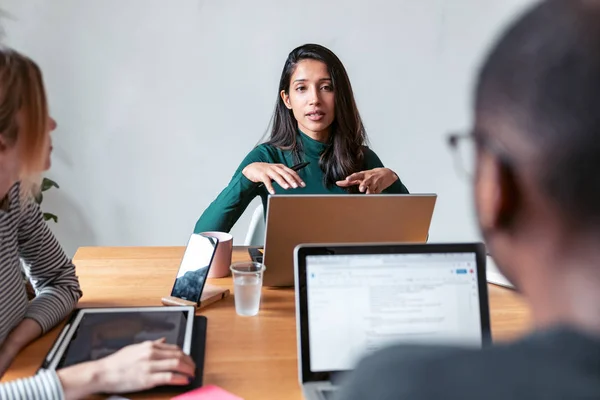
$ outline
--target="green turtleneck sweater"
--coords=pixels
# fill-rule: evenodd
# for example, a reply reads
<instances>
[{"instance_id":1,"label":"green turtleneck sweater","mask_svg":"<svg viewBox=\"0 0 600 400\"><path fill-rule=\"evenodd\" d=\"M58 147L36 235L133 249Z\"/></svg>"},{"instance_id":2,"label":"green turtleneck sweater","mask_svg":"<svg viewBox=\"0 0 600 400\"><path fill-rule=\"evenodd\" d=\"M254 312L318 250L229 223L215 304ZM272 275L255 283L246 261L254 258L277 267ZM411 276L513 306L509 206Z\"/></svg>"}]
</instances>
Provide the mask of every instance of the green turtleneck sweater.
<instances>
[{"instance_id":1,"label":"green turtleneck sweater","mask_svg":"<svg viewBox=\"0 0 600 400\"><path fill-rule=\"evenodd\" d=\"M295 163L291 151L279 149L271 145L261 144L253 149L240 164L228 185L209 206L196 223L194 231L196 233L211 231L229 232L250 203L257 195L261 197L266 216L267 201L269 194L265 187L251 181L243 175L242 170L248 165L255 162L277 163L292 167ZM347 193L346 189L336 186L327 187L323 181L323 173L319 165L319 159L327 144L317 141L299 131L298 135L303 147L303 161L309 161L310 165L297 172L307 186L296 188L284 189L275 182L272 183L276 193L295 194L343 194ZM365 148L365 170L383 167L382 162L372 150ZM408 190L399 179L382 193L408 194Z\"/></svg>"}]
</instances>

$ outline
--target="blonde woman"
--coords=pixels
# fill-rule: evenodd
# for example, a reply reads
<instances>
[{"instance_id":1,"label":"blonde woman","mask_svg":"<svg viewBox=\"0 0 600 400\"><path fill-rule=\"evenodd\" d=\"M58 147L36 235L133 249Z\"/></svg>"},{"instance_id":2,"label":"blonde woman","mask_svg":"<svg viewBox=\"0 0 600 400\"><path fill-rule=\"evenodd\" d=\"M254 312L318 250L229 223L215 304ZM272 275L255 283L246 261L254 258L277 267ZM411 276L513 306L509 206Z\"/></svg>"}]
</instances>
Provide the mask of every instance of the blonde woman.
<instances>
[{"instance_id":1,"label":"blonde woman","mask_svg":"<svg viewBox=\"0 0 600 400\"><path fill-rule=\"evenodd\" d=\"M52 147L50 133L57 125L49 115L41 72L37 65L27 57L9 48L0 47L0 377L4 374L16 355L30 342L51 329L72 311L82 294L74 267L43 220L39 207L32 199L36 186L30 183L34 177L49 168ZM31 378L0 384L0 399L77 399L96 392L116 393L142 390L163 384L178 385L187 384L195 369L193 361L177 347L160 341L132 345L100 360L80 364L57 371L44 371ZM20 257L25 261L26 270L38 295L29 303L21 275Z\"/></svg>"}]
</instances>

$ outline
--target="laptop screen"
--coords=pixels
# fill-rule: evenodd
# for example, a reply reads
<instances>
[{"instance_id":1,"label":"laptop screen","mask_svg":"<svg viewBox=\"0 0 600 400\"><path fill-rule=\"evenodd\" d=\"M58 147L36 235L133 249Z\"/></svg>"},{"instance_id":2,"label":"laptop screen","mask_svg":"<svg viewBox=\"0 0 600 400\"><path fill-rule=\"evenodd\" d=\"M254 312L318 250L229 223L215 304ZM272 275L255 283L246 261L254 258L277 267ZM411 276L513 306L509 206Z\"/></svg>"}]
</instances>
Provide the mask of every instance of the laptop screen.
<instances>
[{"instance_id":1,"label":"laptop screen","mask_svg":"<svg viewBox=\"0 0 600 400\"><path fill-rule=\"evenodd\" d=\"M306 255L306 285L308 329L310 348L310 372L351 370L361 357L388 344L400 342L407 343L448 344L482 347L482 330L476 256L474 252L447 253L327 255Z\"/></svg>"}]
</instances>

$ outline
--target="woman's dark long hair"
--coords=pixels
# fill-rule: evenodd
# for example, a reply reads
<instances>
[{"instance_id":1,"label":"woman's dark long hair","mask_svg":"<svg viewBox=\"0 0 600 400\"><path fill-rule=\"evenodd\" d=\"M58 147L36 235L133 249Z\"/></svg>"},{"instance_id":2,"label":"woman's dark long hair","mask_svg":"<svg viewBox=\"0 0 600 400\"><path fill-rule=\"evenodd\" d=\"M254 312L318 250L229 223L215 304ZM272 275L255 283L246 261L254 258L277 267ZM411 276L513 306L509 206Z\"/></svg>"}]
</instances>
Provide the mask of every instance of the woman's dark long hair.
<instances>
[{"instance_id":1,"label":"woman's dark long hair","mask_svg":"<svg viewBox=\"0 0 600 400\"><path fill-rule=\"evenodd\" d=\"M345 179L350 174L361 171L364 167L364 146L368 143L365 129L356 105L350 81L343 64L333 52L323 46L315 44L306 44L295 49L289 54L284 66L280 80L277 101L271 125L271 134L269 139L266 143L282 149L291 150L296 162L301 162L303 153L301 142L297 141L298 125L292 111L286 107L280 95L282 90L289 94L291 78L299 62L303 60L310 59L322 62L327 66L332 82L335 99L335 117L330 129L327 148L321 156L319 164L324 173L324 184L328 187L335 186L336 181ZM352 187L348 190L354 193L358 192L357 187Z\"/></svg>"}]
</instances>

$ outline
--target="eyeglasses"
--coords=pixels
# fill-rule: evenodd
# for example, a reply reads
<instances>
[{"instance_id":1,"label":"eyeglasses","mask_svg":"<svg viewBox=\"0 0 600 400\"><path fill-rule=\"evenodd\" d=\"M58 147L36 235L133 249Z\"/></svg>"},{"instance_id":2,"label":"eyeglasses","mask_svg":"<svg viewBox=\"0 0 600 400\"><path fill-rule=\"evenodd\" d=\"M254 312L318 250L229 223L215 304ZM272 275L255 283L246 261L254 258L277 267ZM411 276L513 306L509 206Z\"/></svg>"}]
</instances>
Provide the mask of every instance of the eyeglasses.
<instances>
[{"instance_id":1,"label":"eyeglasses","mask_svg":"<svg viewBox=\"0 0 600 400\"><path fill-rule=\"evenodd\" d=\"M474 136L472 134L460 133L453 133L448 136L448 144L452 151L455 170L461 176L469 180L473 179L474 175L476 152L476 145Z\"/></svg>"},{"instance_id":2,"label":"eyeglasses","mask_svg":"<svg viewBox=\"0 0 600 400\"><path fill-rule=\"evenodd\" d=\"M472 133L453 133L448 136L448 143L454 154L454 163L458 174L463 176L470 180L474 178L477 154L477 150L484 148L496 156L504 166L514 167L514 160L510 157L506 155L507 151L499 144L482 134Z\"/></svg>"}]
</instances>

